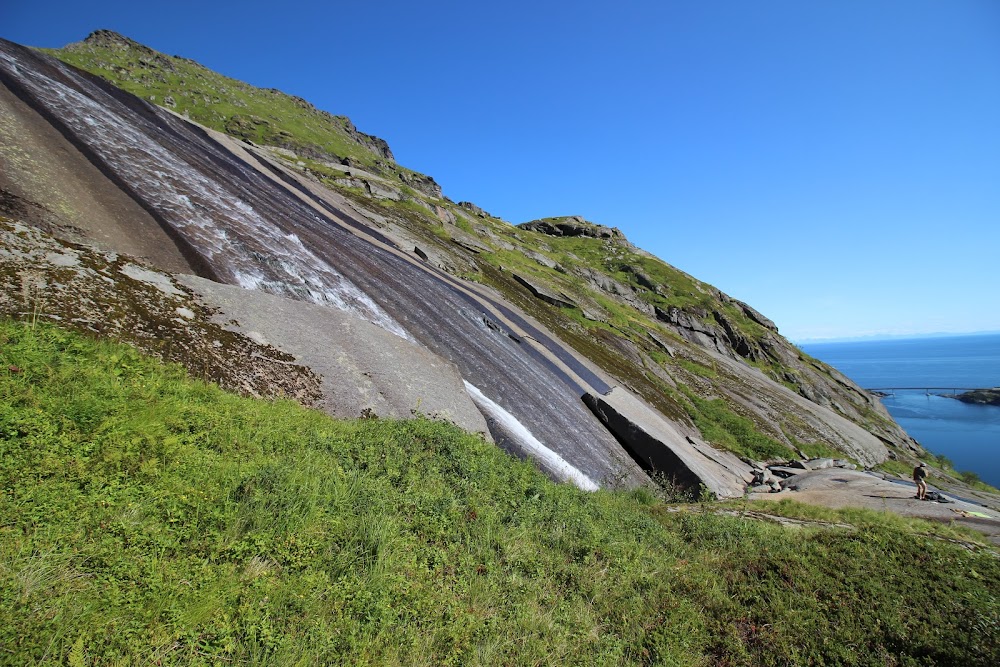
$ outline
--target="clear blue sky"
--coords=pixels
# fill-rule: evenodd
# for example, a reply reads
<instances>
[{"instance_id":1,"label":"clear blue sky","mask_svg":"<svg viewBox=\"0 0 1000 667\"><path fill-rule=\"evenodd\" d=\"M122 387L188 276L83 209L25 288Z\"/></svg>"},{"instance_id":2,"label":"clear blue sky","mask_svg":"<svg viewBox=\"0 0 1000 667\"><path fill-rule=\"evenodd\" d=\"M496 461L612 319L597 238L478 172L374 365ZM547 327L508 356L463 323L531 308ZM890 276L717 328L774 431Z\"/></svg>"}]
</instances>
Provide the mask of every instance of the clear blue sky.
<instances>
[{"instance_id":1,"label":"clear blue sky","mask_svg":"<svg viewBox=\"0 0 1000 667\"><path fill-rule=\"evenodd\" d=\"M469 200L513 223L551 215L574 214L622 229L632 242L769 315L792 340L891 334L1000 330L1000 3L995 0L740 0L434 2L56 2L7 0L0 5L0 37L35 46L63 46L98 28L114 29L163 52L187 56L229 76L296 94L333 113L349 115L361 130L386 138L400 163L434 176L453 200Z\"/></svg>"}]
</instances>

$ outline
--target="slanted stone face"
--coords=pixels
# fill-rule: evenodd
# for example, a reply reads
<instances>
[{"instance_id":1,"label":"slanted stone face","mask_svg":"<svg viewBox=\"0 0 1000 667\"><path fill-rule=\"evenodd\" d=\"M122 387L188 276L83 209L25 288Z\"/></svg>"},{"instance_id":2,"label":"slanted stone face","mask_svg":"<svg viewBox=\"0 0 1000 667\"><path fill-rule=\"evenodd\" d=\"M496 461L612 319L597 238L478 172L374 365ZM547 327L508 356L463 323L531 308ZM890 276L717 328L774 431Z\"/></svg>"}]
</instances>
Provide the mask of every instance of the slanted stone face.
<instances>
[{"instance_id":1,"label":"slanted stone face","mask_svg":"<svg viewBox=\"0 0 1000 667\"><path fill-rule=\"evenodd\" d=\"M731 454L719 451L689 436L682 435L675 426L631 393L619 386L603 395L589 393L582 397L584 401L645 469L663 476L677 486L697 493L702 485L718 498L731 498L743 496L747 483L753 479L752 467Z\"/></svg>"}]
</instances>

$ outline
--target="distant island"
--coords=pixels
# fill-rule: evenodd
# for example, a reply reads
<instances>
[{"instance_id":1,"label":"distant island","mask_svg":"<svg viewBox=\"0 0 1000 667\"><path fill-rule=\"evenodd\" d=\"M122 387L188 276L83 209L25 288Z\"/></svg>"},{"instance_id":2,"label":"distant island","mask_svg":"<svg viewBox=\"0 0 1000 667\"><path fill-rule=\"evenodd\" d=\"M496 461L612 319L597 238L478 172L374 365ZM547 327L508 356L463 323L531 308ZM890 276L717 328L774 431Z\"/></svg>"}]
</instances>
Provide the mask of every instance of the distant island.
<instances>
[{"instance_id":1,"label":"distant island","mask_svg":"<svg viewBox=\"0 0 1000 667\"><path fill-rule=\"evenodd\" d=\"M949 397L955 398L963 402L974 404L1000 406L1000 387L988 389L976 389Z\"/></svg>"}]
</instances>

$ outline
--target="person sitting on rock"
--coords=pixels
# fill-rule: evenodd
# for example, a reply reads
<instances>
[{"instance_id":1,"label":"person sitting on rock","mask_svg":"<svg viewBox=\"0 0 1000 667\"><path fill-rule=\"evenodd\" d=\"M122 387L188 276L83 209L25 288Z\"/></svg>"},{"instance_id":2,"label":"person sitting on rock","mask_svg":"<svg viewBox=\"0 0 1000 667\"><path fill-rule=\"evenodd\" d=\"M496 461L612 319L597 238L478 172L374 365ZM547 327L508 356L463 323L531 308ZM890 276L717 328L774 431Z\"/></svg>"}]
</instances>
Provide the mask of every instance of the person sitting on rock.
<instances>
[{"instance_id":1,"label":"person sitting on rock","mask_svg":"<svg viewBox=\"0 0 1000 667\"><path fill-rule=\"evenodd\" d=\"M926 500L927 488L926 478L928 474L926 463L921 463L913 469L913 479L916 484L917 490L916 499Z\"/></svg>"}]
</instances>

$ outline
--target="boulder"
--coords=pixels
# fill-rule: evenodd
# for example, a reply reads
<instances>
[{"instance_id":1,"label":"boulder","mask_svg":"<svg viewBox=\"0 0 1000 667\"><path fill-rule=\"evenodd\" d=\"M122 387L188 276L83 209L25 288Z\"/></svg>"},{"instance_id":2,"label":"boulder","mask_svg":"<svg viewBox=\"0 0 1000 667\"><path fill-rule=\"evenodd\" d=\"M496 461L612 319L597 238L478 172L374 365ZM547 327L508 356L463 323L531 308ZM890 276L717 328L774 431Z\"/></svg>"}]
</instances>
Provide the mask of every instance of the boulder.
<instances>
[{"instance_id":1,"label":"boulder","mask_svg":"<svg viewBox=\"0 0 1000 667\"><path fill-rule=\"evenodd\" d=\"M586 393L582 399L644 468L663 474L681 488L697 491L702 485L719 498L742 497L747 483L754 479L749 466L730 453L717 450L707 444L681 434L675 425L625 389L616 386L605 394Z\"/></svg>"},{"instance_id":2,"label":"boulder","mask_svg":"<svg viewBox=\"0 0 1000 667\"><path fill-rule=\"evenodd\" d=\"M769 469L775 476L782 478L786 478L801 474L807 471L805 468L798 468L787 466L770 466Z\"/></svg>"}]
</instances>

